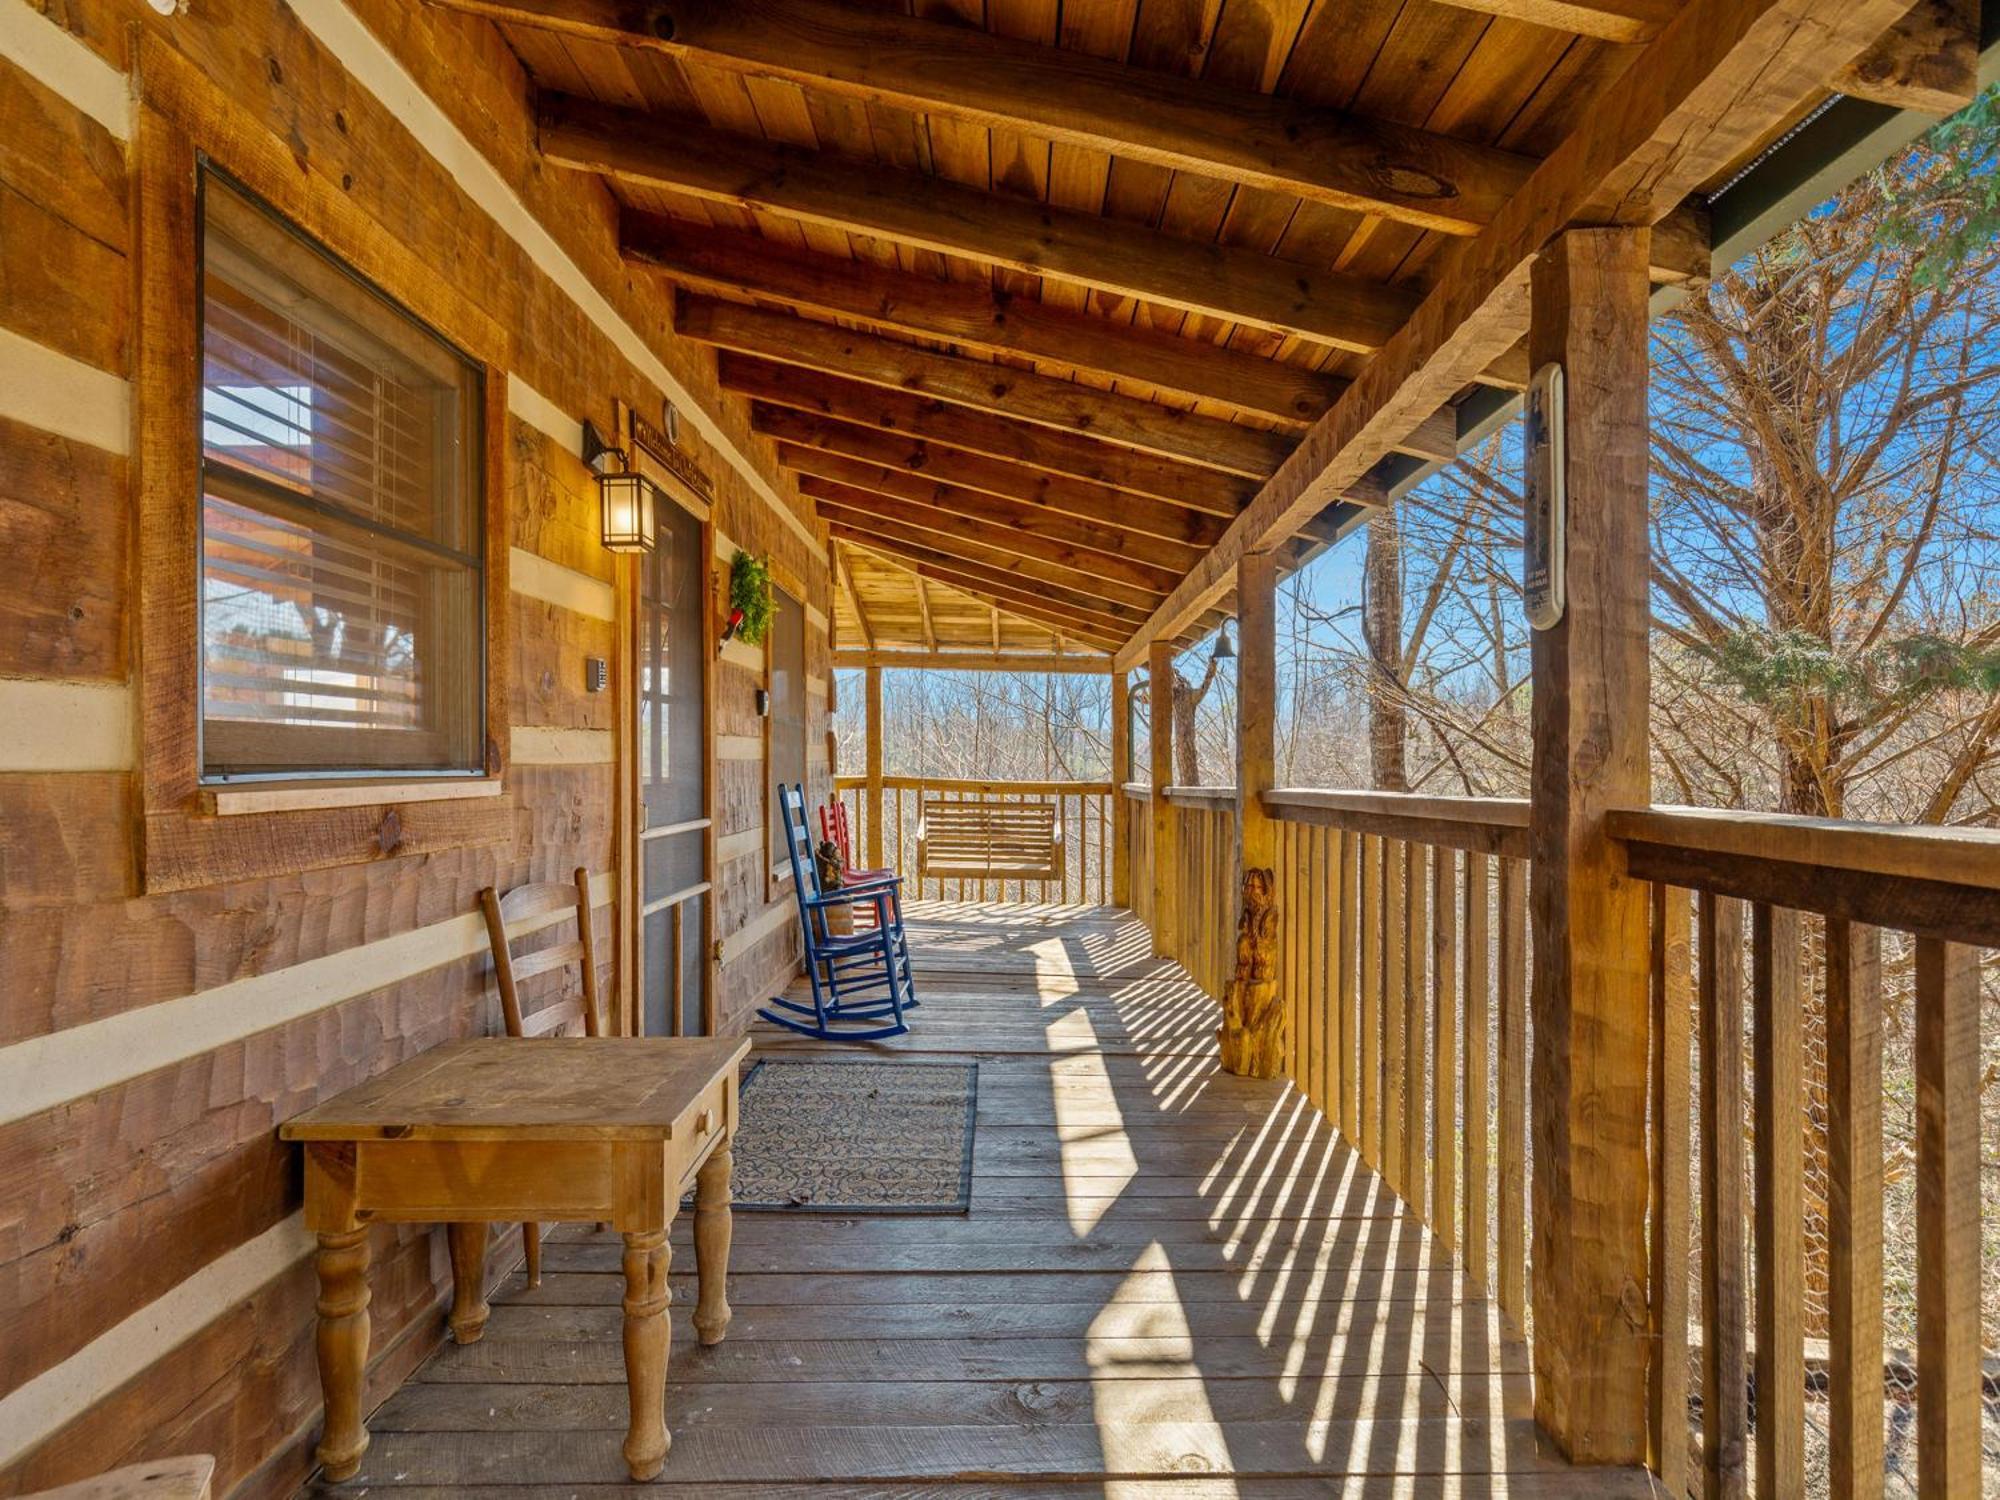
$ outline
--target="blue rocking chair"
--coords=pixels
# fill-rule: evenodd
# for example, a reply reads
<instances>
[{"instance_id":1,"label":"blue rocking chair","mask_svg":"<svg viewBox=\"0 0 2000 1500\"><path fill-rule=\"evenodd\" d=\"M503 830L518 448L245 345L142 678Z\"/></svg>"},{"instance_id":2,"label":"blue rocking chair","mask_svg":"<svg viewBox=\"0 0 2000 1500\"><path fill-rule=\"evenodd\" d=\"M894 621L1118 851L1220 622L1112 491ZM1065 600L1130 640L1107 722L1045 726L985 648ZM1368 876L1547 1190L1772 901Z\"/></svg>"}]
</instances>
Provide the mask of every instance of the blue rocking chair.
<instances>
[{"instance_id":1,"label":"blue rocking chair","mask_svg":"<svg viewBox=\"0 0 2000 1500\"><path fill-rule=\"evenodd\" d=\"M802 786L780 787L781 812L804 942L806 972L812 997L810 1006L775 996L758 1014L768 1022L803 1034L834 1041L869 1041L907 1033L905 1012L917 1006L901 909L900 878L895 876L832 890L822 889L808 829ZM874 925L848 934L833 932L827 913L840 907L872 909Z\"/></svg>"}]
</instances>

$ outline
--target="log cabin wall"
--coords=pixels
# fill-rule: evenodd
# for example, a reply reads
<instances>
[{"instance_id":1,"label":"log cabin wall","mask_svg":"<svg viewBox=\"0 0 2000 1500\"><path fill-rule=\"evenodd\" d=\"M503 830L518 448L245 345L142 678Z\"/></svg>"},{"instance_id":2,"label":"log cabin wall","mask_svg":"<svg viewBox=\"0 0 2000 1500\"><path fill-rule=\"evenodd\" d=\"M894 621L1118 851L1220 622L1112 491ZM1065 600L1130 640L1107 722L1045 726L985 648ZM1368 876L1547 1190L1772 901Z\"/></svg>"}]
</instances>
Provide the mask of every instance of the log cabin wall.
<instances>
[{"instance_id":1,"label":"log cabin wall","mask_svg":"<svg viewBox=\"0 0 2000 1500\"><path fill-rule=\"evenodd\" d=\"M319 1401L312 1346L314 1293L295 1154L274 1138L280 1120L419 1051L498 1024L475 898L480 887L600 871L599 954L612 955L618 700L583 692L583 658L613 655L619 563L598 544L596 487L576 455L583 418L611 431L616 399L651 412L678 386L687 448L714 480L719 587L734 544L766 553L807 605L808 745L823 745L829 661L825 543L738 404L717 396L713 353L674 338L665 301L633 283L617 260L614 206L595 179L543 171L531 155L526 79L487 24L396 0L206 0L165 19L142 0L0 0L0 669L0 1494L19 1494L162 1453L215 1453L219 1494L286 1494L306 1472ZM499 797L360 809L204 817L186 786L194 761L161 732L193 645L192 613L153 564L195 506L151 447L163 407L194 414L194 362L174 356L193 331L191 163L201 150L488 366L489 730L505 777ZM717 867L718 1023L730 1030L797 961L787 893L770 885L763 856L763 753L754 716L763 655L731 647L715 673L717 854L754 847ZM384 1227L374 1248L372 1394L384 1394L436 1344L448 1265L441 1234Z\"/></svg>"}]
</instances>

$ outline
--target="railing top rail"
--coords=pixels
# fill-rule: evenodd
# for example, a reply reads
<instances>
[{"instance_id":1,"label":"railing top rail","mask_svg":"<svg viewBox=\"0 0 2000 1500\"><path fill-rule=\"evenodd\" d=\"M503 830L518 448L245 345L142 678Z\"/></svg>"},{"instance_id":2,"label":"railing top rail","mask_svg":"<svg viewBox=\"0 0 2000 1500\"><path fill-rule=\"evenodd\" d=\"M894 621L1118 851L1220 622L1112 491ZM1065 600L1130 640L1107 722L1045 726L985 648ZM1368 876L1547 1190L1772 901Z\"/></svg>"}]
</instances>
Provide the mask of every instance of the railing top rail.
<instances>
[{"instance_id":1,"label":"railing top rail","mask_svg":"<svg viewBox=\"0 0 2000 1500\"><path fill-rule=\"evenodd\" d=\"M1238 801L1238 791L1232 786L1188 786L1170 785L1164 791L1169 802L1178 805L1234 809Z\"/></svg>"},{"instance_id":2,"label":"railing top rail","mask_svg":"<svg viewBox=\"0 0 2000 1500\"><path fill-rule=\"evenodd\" d=\"M1291 787L1274 789L1264 794L1264 806L1271 815L1285 821L1313 823L1361 833L1517 858L1528 857L1529 804L1525 799L1440 797L1421 794Z\"/></svg>"},{"instance_id":3,"label":"railing top rail","mask_svg":"<svg viewBox=\"0 0 2000 1500\"><path fill-rule=\"evenodd\" d=\"M1608 814L1608 832L1624 841L1723 855L1750 857L1812 868L1887 877L1942 881L2000 892L2000 830L1876 824L1804 816L1658 805Z\"/></svg>"},{"instance_id":4,"label":"railing top rail","mask_svg":"<svg viewBox=\"0 0 2000 1500\"><path fill-rule=\"evenodd\" d=\"M885 789L923 790L1040 795L1107 795L1114 789L1111 781L1049 780L1001 780L896 775L882 777L881 782ZM869 782L867 776L844 774L834 777L835 790L864 789Z\"/></svg>"}]
</instances>

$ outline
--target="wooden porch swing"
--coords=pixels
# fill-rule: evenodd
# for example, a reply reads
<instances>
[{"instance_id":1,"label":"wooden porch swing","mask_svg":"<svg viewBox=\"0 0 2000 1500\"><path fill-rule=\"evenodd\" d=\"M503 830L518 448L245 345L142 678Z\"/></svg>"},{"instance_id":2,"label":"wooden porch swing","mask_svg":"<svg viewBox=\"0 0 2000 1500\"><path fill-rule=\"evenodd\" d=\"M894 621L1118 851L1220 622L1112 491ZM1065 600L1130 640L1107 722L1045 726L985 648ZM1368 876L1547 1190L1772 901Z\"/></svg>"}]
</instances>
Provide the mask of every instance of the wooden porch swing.
<instances>
[{"instance_id":1,"label":"wooden porch swing","mask_svg":"<svg viewBox=\"0 0 2000 1500\"><path fill-rule=\"evenodd\" d=\"M1007 802L992 798L953 800L930 798L922 802L917 834L919 882L929 878L1062 882L1065 870L1065 848L1057 805L1052 801Z\"/></svg>"}]
</instances>

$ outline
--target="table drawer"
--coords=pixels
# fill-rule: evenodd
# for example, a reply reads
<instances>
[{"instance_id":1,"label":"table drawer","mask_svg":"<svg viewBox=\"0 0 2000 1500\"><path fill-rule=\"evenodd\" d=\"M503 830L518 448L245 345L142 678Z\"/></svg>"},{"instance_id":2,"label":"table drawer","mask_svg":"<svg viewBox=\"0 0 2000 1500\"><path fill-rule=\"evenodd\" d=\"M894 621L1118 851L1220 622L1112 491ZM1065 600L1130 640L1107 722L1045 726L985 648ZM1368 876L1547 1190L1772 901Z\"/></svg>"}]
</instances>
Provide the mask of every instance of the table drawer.
<instances>
[{"instance_id":1,"label":"table drawer","mask_svg":"<svg viewBox=\"0 0 2000 1500\"><path fill-rule=\"evenodd\" d=\"M711 1153L718 1142L734 1133L737 1114L737 1084L735 1069L710 1083L674 1124L673 1140L683 1179L692 1174Z\"/></svg>"}]
</instances>

